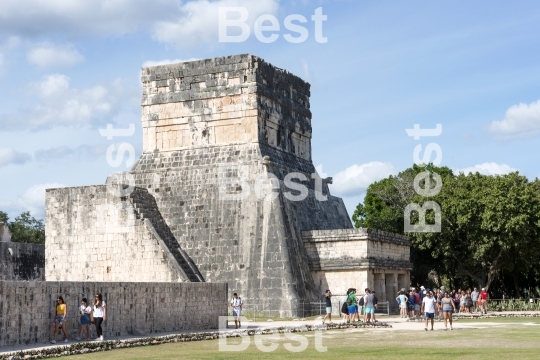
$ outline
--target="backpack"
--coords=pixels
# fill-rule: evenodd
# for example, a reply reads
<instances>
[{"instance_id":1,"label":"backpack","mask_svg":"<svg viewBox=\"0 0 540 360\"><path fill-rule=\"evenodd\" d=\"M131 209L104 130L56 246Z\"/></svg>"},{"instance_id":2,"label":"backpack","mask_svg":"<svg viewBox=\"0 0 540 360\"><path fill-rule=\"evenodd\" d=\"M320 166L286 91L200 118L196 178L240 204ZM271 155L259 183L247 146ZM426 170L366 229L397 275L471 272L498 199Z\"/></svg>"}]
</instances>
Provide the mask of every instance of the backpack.
<instances>
[{"instance_id":1,"label":"backpack","mask_svg":"<svg viewBox=\"0 0 540 360\"><path fill-rule=\"evenodd\" d=\"M348 314L348 309L347 302L344 302L341 309L341 312L345 314Z\"/></svg>"},{"instance_id":2,"label":"backpack","mask_svg":"<svg viewBox=\"0 0 540 360\"><path fill-rule=\"evenodd\" d=\"M358 304L360 306L364 306L364 297L361 297Z\"/></svg>"}]
</instances>

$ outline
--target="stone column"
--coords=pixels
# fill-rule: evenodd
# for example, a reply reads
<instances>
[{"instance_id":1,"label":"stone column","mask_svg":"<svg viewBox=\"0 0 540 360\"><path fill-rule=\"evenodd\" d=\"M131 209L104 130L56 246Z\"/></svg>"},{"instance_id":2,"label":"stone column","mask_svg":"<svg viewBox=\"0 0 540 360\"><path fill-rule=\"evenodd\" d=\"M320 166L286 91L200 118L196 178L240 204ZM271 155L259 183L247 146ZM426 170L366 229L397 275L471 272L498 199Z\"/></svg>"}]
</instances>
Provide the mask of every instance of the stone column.
<instances>
[{"instance_id":1,"label":"stone column","mask_svg":"<svg viewBox=\"0 0 540 360\"><path fill-rule=\"evenodd\" d=\"M382 301L385 301L386 297L386 293L385 282L384 273L378 273L374 274L374 284L372 289L376 292L376 297Z\"/></svg>"},{"instance_id":2,"label":"stone column","mask_svg":"<svg viewBox=\"0 0 540 360\"><path fill-rule=\"evenodd\" d=\"M397 297L398 287L398 278L396 273L385 273L386 296L386 300L390 302L389 303L390 311L394 313L398 310L397 305L395 298Z\"/></svg>"}]
</instances>

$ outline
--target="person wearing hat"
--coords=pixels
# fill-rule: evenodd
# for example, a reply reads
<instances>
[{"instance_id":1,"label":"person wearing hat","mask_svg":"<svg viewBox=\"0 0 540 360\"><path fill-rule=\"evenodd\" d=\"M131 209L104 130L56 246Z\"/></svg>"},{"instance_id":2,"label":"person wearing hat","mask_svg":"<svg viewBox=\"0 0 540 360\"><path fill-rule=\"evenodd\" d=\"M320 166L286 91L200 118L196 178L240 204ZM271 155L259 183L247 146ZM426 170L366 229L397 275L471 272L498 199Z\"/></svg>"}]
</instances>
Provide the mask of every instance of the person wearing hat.
<instances>
[{"instance_id":1,"label":"person wearing hat","mask_svg":"<svg viewBox=\"0 0 540 360\"><path fill-rule=\"evenodd\" d=\"M483 289L482 287L481 293L480 291L478 303L480 307L480 312L486 314L487 314L487 308L488 294L484 287Z\"/></svg>"}]
</instances>

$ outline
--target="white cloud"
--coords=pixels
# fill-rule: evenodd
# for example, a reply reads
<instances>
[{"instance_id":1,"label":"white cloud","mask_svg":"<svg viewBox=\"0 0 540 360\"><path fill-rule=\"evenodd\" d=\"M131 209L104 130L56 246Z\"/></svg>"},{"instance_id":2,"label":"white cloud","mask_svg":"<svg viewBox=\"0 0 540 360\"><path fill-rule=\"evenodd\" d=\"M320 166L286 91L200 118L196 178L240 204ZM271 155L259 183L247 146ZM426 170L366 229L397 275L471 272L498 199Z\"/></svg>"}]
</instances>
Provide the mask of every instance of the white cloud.
<instances>
[{"instance_id":1,"label":"white cloud","mask_svg":"<svg viewBox=\"0 0 540 360\"><path fill-rule=\"evenodd\" d=\"M73 45L69 44L62 45L47 43L41 43L29 51L27 55L27 60L31 63L36 65L41 68L67 67L72 66L84 60L84 57L77 51Z\"/></svg>"},{"instance_id":2,"label":"white cloud","mask_svg":"<svg viewBox=\"0 0 540 360\"><path fill-rule=\"evenodd\" d=\"M456 169L455 173L463 172L464 174L475 173L477 172L484 175L500 175L507 174L513 172L518 171L518 169L513 168L505 164L498 164L494 162L489 162L485 163L479 164L473 166L462 169Z\"/></svg>"},{"instance_id":3,"label":"white cloud","mask_svg":"<svg viewBox=\"0 0 540 360\"><path fill-rule=\"evenodd\" d=\"M45 214L45 189L52 188L60 188L66 186L61 184L55 183L47 183L45 184L38 184L31 187L24 192L22 196L19 197L18 202L19 208L21 208L25 211L30 211L31 214L38 219L44 218Z\"/></svg>"},{"instance_id":4,"label":"white cloud","mask_svg":"<svg viewBox=\"0 0 540 360\"><path fill-rule=\"evenodd\" d=\"M391 163L375 162L372 162L360 165L355 164L338 173L333 176L333 183L330 188L332 193L341 196L358 196L365 192L369 185L384 178L397 173L397 171Z\"/></svg>"},{"instance_id":5,"label":"white cloud","mask_svg":"<svg viewBox=\"0 0 540 360\"><path fill-rule=\"evenodd\" d=\"M12 34L28 38L54 34L68 35L73 37L91 34L119 36L142 29L150 33L158 41L179 46L218 43L218 7L246 7L249 12L248 23L252 29L255 19L262 14L276 14L279 0L194 0L190 1L158 0L95 0L91 1L39 0L3 0L0 15L0 33Z\"/></svg>"},{"instance_id":6,"label":"white cloud","mask_svg":"<svg viewBox=\"0 0 540 360\"><path fill-rule=\"evenodd\" d=\"M15 200L4 200L0 199L0 209L8 214L11 221L24 212L29 211L34 218L39 219L44 219L45 215L45 189L52 188L58 188L65 187L65 185L54 183L47 183L45 184L38 184L29 188Z\"/></svg>"},{"instance_id":7,"label":"white cloud","mask_svg":"<svg viewBox=\"0 0 540 360\"><path fill-rule=\"evenodd\" d=\"M42 36L46 34L80 35L85 36L89 33L101 35L110 35L117 36L136 31L139 27L150 24L156 21L171 18L180 11L180 7L178 1L164 0L95 0L91 1L39 0L3 0L0 15L0 32L15 34L26 37Z\"/></svg>"},{"instance_id":8,"label":"white cloud","mask_svg":"<svg viewBox=\"0 0 540 360\"><path fill-rule=\"evenodd\" d=\"M302 71L303 69L304 80L310 83L314 82L313 81L313 76L309 68L309 66L308 62L304 59L301 60Z\"/></svg>"},{"instance_id":9,"label":"white cloud","mask_svg":"<svg viewBox=\"0 0 540 360\"><path fill-rule=\"evenodd\" d=\"M37 150L34 155L35 160L39 162L47 162L68 157L73 157L79 160L93 160L106 153L108 145L99 145L95 146L87 145L82 145L75 148L71 148L67 146L62 146L49 149L46 150L44 149Z\"/></svg>"},{"instance_id":10,"label":"white cloud","mask_svg":"<svg viewBox=\"0 0 540 360\"><path fill-rule=\"evenodd\" d=\"M142 67L154 66L171 64L185 62L200 60L199 58L191 58L186 60L180 59L172 59L174 60L167 59L155 61L149 60L150 61L145 61L142 65Z\"/></svg>"},{"instance_id":11,"label":"white cloud","mask_svg":"<svg viewBox=\"0 0 540 360\"><path fill-rule=\"evenodd\" d=\"M504 119L499 121L494 121L488 126L488 131L502 138L508 138L531 137L540 134L540 100L529 104L521 103L517 105L514 105L507 110Z\"/></svg>"},{"instance_id":12,"label":"white cloud","mask_svg":"<svg viewBox=\"0 0 540 360\"><path fill-rule=\"evenodd\" d=\"M6 54L8 54L11 50L15 48L19 45L20 41L17 37L9 37L9 38L1 43L0 44L0 76L3 72L3 68L6 63Z\"/></svg>"},{"instance_id":13,"label":"white cloud","mask_svg":"<svg viewBox=\"0 0 540 360\"><path fill-rule=\"evenodd\" d=\"M256 1L240 0L219 0L215 1L203 0L187 2L181 6L180 11L173 19L161 20L157 21L153 26L152 37L158 41L175 45L179 47L197 45L202 43L216 44L218 41L219 7L244 7L248 9L249 16L246 22L252 30L255 21L261 14L275 14L278 9L278 0L260 0Z\"/></svg>"},{"instance_id":14,"label":"white cloud","mask_svg":"<svg viewBox=\"0 0 540 360\"><path fill-rule=\"evenodd\" d=\"M18 152L10 148L6 148L0 147L0 167L6 166L12 164L16 165L20 165L25 163L31 160L30 154Z\"/></svg>"},{"instance_id":15,"label":"white cloud","mask_svg":"<svg viewBox=\"0 0 540 360\"><path fill-rule=\"evenodd\" d=\"M132 100L133 94L129 93L130 89L118 81L105 85L98 85L86 88L73 88L70 84L70 78L61 74L53 74L44 77L41 81L29 84L29 102L32 104L22 108L16 114L1 114L0 119L4 130L36 130L49 128L57 126L75 127L75 128L96 126L108 122L116 115L124 103Z\"/></svg>"}]
</instances>

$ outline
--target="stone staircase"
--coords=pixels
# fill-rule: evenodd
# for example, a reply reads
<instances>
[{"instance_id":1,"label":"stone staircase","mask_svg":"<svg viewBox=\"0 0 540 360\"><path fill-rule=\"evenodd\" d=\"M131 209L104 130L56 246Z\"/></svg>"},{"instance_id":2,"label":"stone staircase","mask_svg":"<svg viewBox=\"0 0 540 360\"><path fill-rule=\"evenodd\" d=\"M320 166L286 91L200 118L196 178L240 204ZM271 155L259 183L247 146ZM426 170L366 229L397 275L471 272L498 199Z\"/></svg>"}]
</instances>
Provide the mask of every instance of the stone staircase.
<instances>
[{"instance_id":1,"label":"stone staircase","mask_svg":"<svg viewBox=\"0 0 540 360\"><path fill-rule=\"evenodd\" d=\"M127 197L128 201L132 204L135 211L136 218L143 220L153 231L155 236L164 243L167 249L174 258L187 277L192 282L203 282L205 281L202 275L199 271L197 267L188 255L181 249L180 245L161 215L154 197L145 189L139 188L135 188L133 192Z\"/></svg>"}]
</instances>

